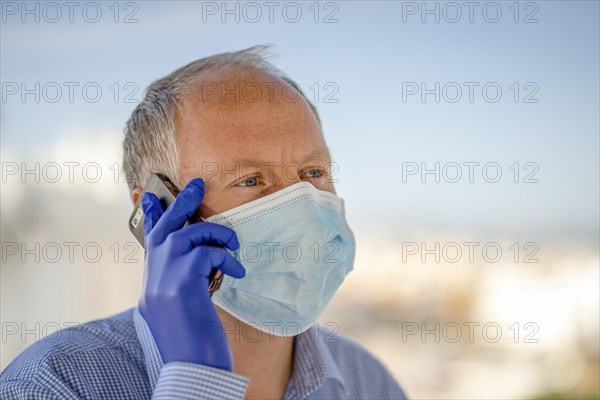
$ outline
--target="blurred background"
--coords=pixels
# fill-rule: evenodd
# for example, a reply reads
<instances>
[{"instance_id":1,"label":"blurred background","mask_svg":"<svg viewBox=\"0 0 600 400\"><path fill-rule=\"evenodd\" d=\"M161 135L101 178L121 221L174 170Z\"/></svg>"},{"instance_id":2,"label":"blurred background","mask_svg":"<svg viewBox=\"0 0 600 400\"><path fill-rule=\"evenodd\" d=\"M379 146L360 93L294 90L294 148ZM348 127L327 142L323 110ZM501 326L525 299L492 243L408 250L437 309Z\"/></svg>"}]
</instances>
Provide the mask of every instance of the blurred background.
<instances>
[{"instance_id":1,"label":"blurred background","mask_svg":"<svg viewBox=\"0 0 600 400\"><path fill-rule=\"evenodd\" d=\"M258 44L273 44L274 63L297 81L321 113L326 138L337 166L337 192L345 199L347 216L358 240L356 267L319 323L358 340L382 361L413 399L598 399L600 367L599 320L599 3L595 1L403 2L382 1L214 2L191 1L113 2L1 2L1 236L0 305L2 329L0 369L31 343L56 330L115 313L135 305L141 289L143 253L126 226L132 207L120 168L122 132L126 120L150 83L195 59Z\"/></svg>"}]
</instances>

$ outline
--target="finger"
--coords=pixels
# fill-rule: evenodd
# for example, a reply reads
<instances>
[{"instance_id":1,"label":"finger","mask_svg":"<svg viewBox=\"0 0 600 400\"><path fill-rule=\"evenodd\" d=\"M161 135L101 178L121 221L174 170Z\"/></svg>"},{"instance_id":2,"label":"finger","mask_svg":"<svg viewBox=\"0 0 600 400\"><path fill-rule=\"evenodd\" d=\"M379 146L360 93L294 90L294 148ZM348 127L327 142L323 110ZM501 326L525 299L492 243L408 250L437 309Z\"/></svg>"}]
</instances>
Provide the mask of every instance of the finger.
<instances>
[{"instance_id":1,"label":"finger","mask_svg":"<svg viewBox=\"0 0 600 400\"><path fill-rule=\"evenodd\" d=\"M169 240L173 240L182 251L186 252L191 250L195 247L202 245L217 245L224 246L231 250L236 251L239 247L239 243L236 232L225 226L209 222L199 222L190 225L182 229L171 234Z\"/></svg>"},{"instance_id":2,"label":"finger","mask_svg":"<svg viewBox=\"0 0 600 400\"><path fill-rule=\"evenodd\" d=\"M224 273L238 279L244 277L246 272L244 267L229 253L225 249L221 248L216 248L219 250L211 253L211 263L212 267L220 270Z\"/></svg>"},{"instance_id":3,"label":"finger","mask_svg":"<svg viewBox=\"0 0 600 400\"><path fill-rule=\"evenodd\" d=\"M141 203L144 214L144 237L146 242L148 241L148 237L150 233L157 223L163 212L162 206L157 196L154 193L146 192L143 195Z\"/></svg>"},{"instance_id":4,"label":"finger","mask_svg":"<svg viewBox=\"0 0 600 400\"><path fill-rule=\"evenodd\" d=\"M196 260L208 261L206 262L199 262L195 265L203 265L202 269L196 272L207 278L213 268L216 268L226 274L238 279L245 277L245 268L230 254L223 247L209 246L201 246L195 248L188 254Z\"/></svg>"},{"instance_id":5,"label":"finger","mask_svg":"<svg viewBox=\"0 0 600 400\"><path fill-rule=\"evenodd\" d=\"M181 228L185 223L196 211L202 202L204 195L204 181L200 178L196 178L189 182L183 190L179 193L174 202L166 210L156 225L155 230L156 239L158 243L162 243L170 233Z\"/></svg>"}]
</instances>

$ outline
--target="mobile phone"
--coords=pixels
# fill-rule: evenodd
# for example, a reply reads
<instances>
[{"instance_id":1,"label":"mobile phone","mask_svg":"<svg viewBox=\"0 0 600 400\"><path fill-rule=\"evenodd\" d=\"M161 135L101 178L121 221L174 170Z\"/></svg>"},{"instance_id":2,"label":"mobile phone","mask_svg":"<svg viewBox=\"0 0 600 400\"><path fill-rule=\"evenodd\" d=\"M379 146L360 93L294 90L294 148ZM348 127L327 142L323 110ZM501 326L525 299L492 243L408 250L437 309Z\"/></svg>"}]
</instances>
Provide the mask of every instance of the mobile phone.
<instances>
[{"instance_id":1,"label":"mobile phone","mask_svg":"<svg viewBox=\"0 0 600 400\"><path fill-rule=\"evenodd\" d=\"M179 190L167 176L159 173L153 173L150 177L144 189L134 207L134 209L129 219L129 227L131 231L144 248L144 215L141 203L142 198L144 193L149 192L155 194L158 198L164 210L174 202ZM220 270L213 268L209 277L209 294L212 295L220 286L223 279L223 274ZM200 223L203 221L194 214L185 224L184 227L191 223Z\"/></svg>"}]
</instances>

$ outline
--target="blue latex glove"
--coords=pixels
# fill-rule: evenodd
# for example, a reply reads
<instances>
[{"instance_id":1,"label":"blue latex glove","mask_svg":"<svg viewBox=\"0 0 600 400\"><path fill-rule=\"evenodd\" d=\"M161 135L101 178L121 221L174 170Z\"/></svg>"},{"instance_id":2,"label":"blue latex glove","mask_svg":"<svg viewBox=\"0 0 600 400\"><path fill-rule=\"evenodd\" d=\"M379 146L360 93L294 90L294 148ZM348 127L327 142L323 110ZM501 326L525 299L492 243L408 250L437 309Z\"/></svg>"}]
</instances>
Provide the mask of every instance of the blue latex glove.
<instances>
[{"instance_id":1,"label":"blue latex glove","mask_svg":"<svg viewBox=\"0 0 600 400\"><path fill-rule=\"evenodd\" d=\"M216 268L236 278L241 278L246 274L243 266L222 247L235 250L239 247L237 236L231 228L208 222L199 222L183 227L186 221L196 212L204 197L204 182L198 178L193 180L180 192L175 201L164 211L158 198L153 193L145 193L142 202L145 219L144 227L146 256L145 260L146 276L143 294L139 302L139 310L149 327L164 363L179 361L201 364L226 370L233 371L233 362L227 337L222 333L222 325L210 298L208 287L211 269Z\"/></svg>"}]
</instances>

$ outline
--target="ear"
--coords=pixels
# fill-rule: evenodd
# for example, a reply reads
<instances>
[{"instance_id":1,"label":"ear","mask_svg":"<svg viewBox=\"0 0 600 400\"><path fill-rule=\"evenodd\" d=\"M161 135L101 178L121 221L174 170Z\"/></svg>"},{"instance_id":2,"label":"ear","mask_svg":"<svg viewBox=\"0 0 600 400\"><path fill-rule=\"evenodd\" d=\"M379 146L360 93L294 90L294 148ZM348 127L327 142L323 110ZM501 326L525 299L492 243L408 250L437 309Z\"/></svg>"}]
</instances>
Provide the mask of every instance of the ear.
<instances>
[{"instance_id":1,"label":"ear","mask_svg":"<svg viewBox=\"0 0 600 400\"><path fill-rule=\"evenodd\" d=\"M134 206L136 204L139 198L143 191L143 189L138 186L136 186L132 192L131 195Z\"/></svg>"}]
</instances>

